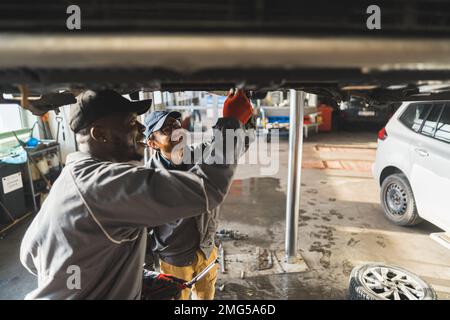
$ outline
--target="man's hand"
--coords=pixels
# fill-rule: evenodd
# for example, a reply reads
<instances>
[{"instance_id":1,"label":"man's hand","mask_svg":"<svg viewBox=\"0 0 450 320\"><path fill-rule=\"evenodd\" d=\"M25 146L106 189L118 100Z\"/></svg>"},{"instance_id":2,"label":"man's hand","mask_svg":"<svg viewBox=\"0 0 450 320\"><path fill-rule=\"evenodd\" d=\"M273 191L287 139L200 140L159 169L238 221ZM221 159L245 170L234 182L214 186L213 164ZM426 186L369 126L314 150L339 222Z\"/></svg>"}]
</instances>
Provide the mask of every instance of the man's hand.
<instances>
[{"instance_id":1,"label":"man's hand","mask_svg":"<svg viewBox=\"0 0 450 320\"><path fill-rule=\"evenodd\" d=\"M186 283L186 281L182 279L178 278L171 274L164 274L160 273L157 277L158 280L164 281L173 282L180 286L181 289L184 289L184 283Z\"/></svg>"},{"instance_id":2,"label":"man's hand","mask_svg":"<svg viewBox=\"0 0 450 320\"><path fill-rule=\"evenodd\" d=\"M174 276L169 274L163 274L146 270L144 270L143 284L142 291L142 300L163 300L180 299L181 291L186 288L184 285L185 281Z\"/></svg>"},{"instance_id":3,"label":"man's hand","mask_svg":"<svg viewBox=\"0 0 450 320\"><path fill-rule=\"evenodd\" d=\"M224 103L223 117L231 117L239 120L243 124L245 125L253 114L253 108L249 100L243 91L239 89L235 93L231 89Z\"/></svg>"}]
</instances>

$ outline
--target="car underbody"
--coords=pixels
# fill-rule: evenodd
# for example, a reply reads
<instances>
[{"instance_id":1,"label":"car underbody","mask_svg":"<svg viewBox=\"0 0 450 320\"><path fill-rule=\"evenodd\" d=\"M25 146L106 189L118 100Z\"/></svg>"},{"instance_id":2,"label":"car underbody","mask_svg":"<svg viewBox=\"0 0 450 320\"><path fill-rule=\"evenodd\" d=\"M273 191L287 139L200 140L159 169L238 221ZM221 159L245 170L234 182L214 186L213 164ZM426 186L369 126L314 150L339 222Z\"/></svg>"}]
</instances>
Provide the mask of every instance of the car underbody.
<instances>
[{"instance_id":1,"label":"car underbody","mask_svg":"<svg viewBox=\"0 0 450 320\"><path fill-rule=\"evenodd\" d=\"M0 5L0 17L4 18L0 25L0 92L18 97L26 94L33 98L27 106L33 113L38 114L69 103L79 91L88 88L112 88L126 94L141 91L226 90L232 87L243 87L257 97L273 90L296 89L330 98L338 102L348 100L350 96L360 96L372 105L403 101L450 99L450 26L450 11L446 1L380 1L378 5L382 8L383 25L381 30L368 30L365 25L367 1L343 1L336 5L320 0L312 3L266 0L244 4L239 1L226 1L220 5L194 1L187 4L177 3L170 6L158 1L138 1L125 5L118 1L89 5L81 0L83 29L71 31L65 30L65 2L43 3L39 8L29 0L19 4L7 3ZM203 16L188 15L201 8L205 11ZM39 16L33 14L38 9Z\"/></svg>"}]
</instances>

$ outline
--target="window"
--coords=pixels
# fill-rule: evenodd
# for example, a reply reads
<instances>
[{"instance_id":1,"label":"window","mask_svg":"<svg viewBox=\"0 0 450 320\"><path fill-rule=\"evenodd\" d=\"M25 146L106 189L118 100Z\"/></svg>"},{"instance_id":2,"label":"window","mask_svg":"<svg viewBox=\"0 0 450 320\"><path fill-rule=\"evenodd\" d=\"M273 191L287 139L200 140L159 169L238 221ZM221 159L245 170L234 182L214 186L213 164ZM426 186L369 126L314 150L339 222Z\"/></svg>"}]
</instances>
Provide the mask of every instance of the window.
<instances>
[{"instance_id":1,"label":"window","mask_svg":"<svg viewBox=\"0 0 450 320\"><path fill-rule=\"evenodd\" d=\"M0 104L0 132L7 132L22 129L22 124L20 112L20 107L15 104Z\"/></svg>"},{"instance_id":2,"label":"window","mask_svg":"<svg viewBox=\"0 0 450 320\"><path fill-rule=\"evenodd\" d=\"M410 104L401 116L399 120L408 127L417 132L419 131L423 121L428 114L431 107L431 104Z\"/></svg>"},{"instance_id":3,"label":"window","mask_svg":"<svg viewBox=\"0 0 450 320\"><path fill-rule=\"evenodd\" d=\"M440 119L436 129L435 138L443 141L450 142L450 104L447 104L444 108Z\"/></svg>"},{"instance_id":4,"label":"window","mask_svg":"<svg viewBox=\"0 0 450 320\"><path fill-rule=\"evenodd\" d=\"M429 136L433 136L435 132L437 123L438 120L442 110L443 104L434 104L432 109L428 116L424 122L421 132L423 134Z\"/></svg>"}]
</instances>

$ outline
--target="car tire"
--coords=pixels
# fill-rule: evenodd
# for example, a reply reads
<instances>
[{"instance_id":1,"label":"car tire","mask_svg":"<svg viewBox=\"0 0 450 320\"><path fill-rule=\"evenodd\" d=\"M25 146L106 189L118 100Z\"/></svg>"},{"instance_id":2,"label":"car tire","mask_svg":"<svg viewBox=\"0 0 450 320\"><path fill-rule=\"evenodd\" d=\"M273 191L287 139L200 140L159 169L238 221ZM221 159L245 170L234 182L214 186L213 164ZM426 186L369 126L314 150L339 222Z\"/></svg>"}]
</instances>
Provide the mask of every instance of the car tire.
<instances>
[{"instance_id":1,"label":"car tire","mask_svg":"<svg viewBox=\"0 0 450 320\"><path fill-rule=\"evenodd\" d=\"M413 226L419 224L422 220L418 213L416 204L412 189L406 176L400 173L396 173L385 178L381 185L380 200L384 213L388 220L400 226Z\"/></svg>"},{"instance_id":2,"label":"car tire","mask_svg":"<svg viewBox=\"0 0 450 320\"><path fill-rule=\"evenodd\" d=\"M379 263L371 263L356 267L352 270L349 281L348 296L349 300L436 300L437 298L435 291L429 284L416 275L402 268L394 266L390 266Z\"/></svg>"}]
</instances>

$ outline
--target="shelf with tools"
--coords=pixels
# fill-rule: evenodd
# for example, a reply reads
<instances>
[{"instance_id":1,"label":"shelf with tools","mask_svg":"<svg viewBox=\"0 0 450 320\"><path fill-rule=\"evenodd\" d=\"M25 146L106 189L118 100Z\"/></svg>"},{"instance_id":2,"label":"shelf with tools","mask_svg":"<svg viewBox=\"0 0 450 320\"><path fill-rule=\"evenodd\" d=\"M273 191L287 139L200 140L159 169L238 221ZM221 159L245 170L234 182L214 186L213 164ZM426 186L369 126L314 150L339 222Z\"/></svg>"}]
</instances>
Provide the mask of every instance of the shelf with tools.
<instances>
[{"instance_id":1,"label":"shelf with tools","mask_svg":"<svg viewBox=\"0 0 450 320\"><path fill-rule=\"evenodd\" d=\"M42 202L49 191L51 186L59 175L62 169L60 146L55 140L38 140L30 137L30 129L25 128L21 130L7 132L0 134L0 229L1 233L6 229L10 228L26 217L38 211Z\"/></svg>"}]
</instances>

